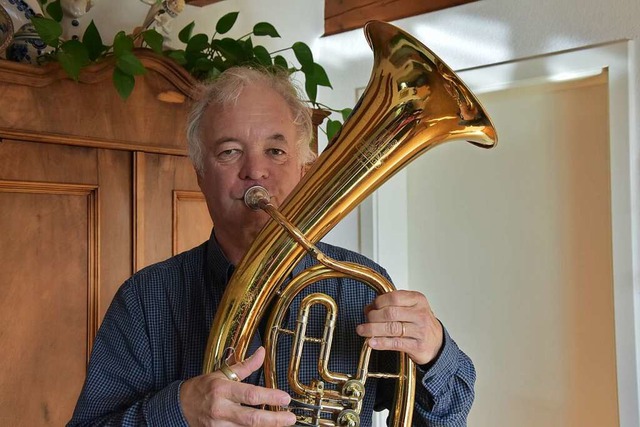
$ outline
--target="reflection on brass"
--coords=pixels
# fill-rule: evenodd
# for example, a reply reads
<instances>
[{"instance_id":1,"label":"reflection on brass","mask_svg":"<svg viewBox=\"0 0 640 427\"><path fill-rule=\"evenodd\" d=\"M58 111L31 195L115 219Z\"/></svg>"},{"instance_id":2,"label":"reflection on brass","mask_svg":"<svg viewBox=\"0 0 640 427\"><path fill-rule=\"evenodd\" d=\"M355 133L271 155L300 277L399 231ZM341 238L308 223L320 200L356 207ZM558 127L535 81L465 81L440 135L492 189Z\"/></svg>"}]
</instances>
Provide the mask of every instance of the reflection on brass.
<instances>
[{"instance_id":1,"label":"reflection on brass","mask_svg":"<svg viewBox=\"0 0 640 427\"><path fill-rule=\"evenodd\" d=\"M311 294L303 301L296 331L282 330L281 323L291 301L308 285L325 278L351 277L367 284L380 294L394 290L393 285L375 271L350 263L340 263L325 256L314 245L345 216L389 178L422 153L444 142L455 140L467 140L477 146L488 148L495 145L497 138L493 124L474 95L436 55L409 34L387 23L372 21L365 26L366 35L374 54L374 65L370 81L352 114L333 140L278 210L270 204L267 190L259 189L247 198L253 198L252 207L266 210L274 220L266 224L238 266L226 289L212 326L204 362L204 373L219 369L227 351L233 349L237 360L243 360L250 342L269 304L276 304L267 323L266 354L264 368L266 386L276 387L275 345L280 334L294 335L293 354L288 373L289 385L294 392L292 405L301 425L358 425L366 377L396 378L395 407L390 413L390 426L410 426L414 406L415 366L405 353L399 357L397 374L368 372L370 350L365 341L355 376L330 371L327 366L337 311L335 301L323 294ZM312 384L300 384L297 375L304 342L317 341L321 346L317 380ZM327 314L323 338L305 337L306 319L310 307L315 304L323 305ZM308 251L320 262L296 276L281 290L282 282ZM324 387L325 382L337 385L331 389Z\"/></svg>"}]
</instances>

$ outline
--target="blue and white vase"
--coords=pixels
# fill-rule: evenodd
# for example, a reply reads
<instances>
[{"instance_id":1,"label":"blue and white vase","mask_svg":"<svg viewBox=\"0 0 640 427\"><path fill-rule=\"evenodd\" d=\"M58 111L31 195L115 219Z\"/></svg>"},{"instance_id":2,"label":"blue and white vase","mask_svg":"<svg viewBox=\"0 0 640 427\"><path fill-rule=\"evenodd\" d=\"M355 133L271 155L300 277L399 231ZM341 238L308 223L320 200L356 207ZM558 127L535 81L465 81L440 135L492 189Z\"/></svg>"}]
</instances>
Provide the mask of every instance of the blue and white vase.
<instances>
[{"instance_id":1,"label":"blue and white vase","mask_svg":"<svg viewBox=\"0 0 640 427\"><path fill-rule=\"evenodd\" d=\"M6 55L7 59L18 62L34 64L38 64L38 57L52 50L38 35L32 23L26 23L14 35L13 40L6 50Z\"/></svg>"}]
</instances>

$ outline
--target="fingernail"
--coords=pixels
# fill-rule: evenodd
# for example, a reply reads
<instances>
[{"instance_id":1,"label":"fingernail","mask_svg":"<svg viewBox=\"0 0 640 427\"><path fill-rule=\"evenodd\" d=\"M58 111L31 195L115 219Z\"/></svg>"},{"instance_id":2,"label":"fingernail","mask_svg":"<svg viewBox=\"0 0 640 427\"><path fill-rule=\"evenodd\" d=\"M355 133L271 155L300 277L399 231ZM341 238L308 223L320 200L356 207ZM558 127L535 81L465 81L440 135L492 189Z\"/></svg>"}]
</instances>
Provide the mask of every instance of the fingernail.
<instances>
[{"instance_id":1,"label":"fingernail","mask_svg":"<svg viewBox=\"0 0 640 427\"><path fill-rule=\"evenodd\" d=\"M368 343L370 347L375 348L377 344L378 343L376 338L371 338Z\"/></svg>"}]
</instances>

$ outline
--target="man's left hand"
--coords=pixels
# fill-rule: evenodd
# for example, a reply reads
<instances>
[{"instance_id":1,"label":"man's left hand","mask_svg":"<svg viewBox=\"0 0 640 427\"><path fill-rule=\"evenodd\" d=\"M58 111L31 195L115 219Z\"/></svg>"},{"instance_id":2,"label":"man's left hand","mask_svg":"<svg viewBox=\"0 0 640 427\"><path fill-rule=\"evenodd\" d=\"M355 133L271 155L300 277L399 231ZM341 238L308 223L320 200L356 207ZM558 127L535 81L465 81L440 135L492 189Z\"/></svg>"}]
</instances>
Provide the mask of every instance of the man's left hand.
<instances>
[{"instance_id":1,"label":"man's left hand","mask_svg":"<svg viewBox=\"0 0 640 427\"><path fill-rule=\"evenodd\" d=\"M435 358L443 344L443 331L442 326L433 313L427 299L422 293L414 291L399 290L380 295L369 305L365 307L365 312L367 323L359 325L356 330L360 336L369 337L369 346L376 350L389 350L406 352L417 365L426 364Z\"/></svg>"}]
</instances>

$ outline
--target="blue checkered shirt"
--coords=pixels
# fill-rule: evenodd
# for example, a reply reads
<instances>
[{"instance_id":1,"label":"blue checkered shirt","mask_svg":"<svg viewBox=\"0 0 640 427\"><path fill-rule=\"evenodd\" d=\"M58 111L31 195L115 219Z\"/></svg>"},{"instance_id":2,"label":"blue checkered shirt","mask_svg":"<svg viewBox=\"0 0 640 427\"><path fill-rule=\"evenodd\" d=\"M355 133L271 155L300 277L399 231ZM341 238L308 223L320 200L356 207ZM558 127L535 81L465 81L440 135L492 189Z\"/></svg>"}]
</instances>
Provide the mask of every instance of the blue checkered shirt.
<instances>
[{"instance_id":1,"label":"blue checkered shirt","mask_svg":"<svg viewBox=\"0 0 640 427\"><path fill-rule=\"evenodd\" d=\"M68 425L128 425L187 426L179 402L180 386L184 380L201 374L206 344L214 314L234 268L226 259L212 234L211 240L193 249L141 270L124 283L115 296L95 339L85 382L72 418ZM464 426L474 397L475 370L471 361L457 346L445 330L445 342L437 359L428 366L419 366L413 422L415 426ZM357 363L363 341L355 332L356 325L364 322L363 307L376 297L368 287L350 279L329 279L312 285L296 298L289 312L296 313L299 302L305 295L319 290L333 297L338 304L339 318L334 336L329 367L334 372L352 373ZM369 378L367 382L360 425L372 425L372 411L393 407L393 384L384 384L386 380ZM320 243L318 248L334 259L355 262L377 270L387 276L381 267L359 254L336 247ZM279 341L277 366L278 388L289 391L286 375L291 343L285 339ZM308 385L317 375L314 345L306 344L300 374L301 382ZM395 353L373 351L370 370L395 372ZM312 308L306 335L320 337L324 326L324 310ZM315 260L307 255L294 270L293 275L314 264ZM264 385L264 379L261 370L244 381ZM249 355L263 342L258 331L249 348ZM284 320L288 329L294 329L295 314Z\"/></svg>"}]
</instances>

